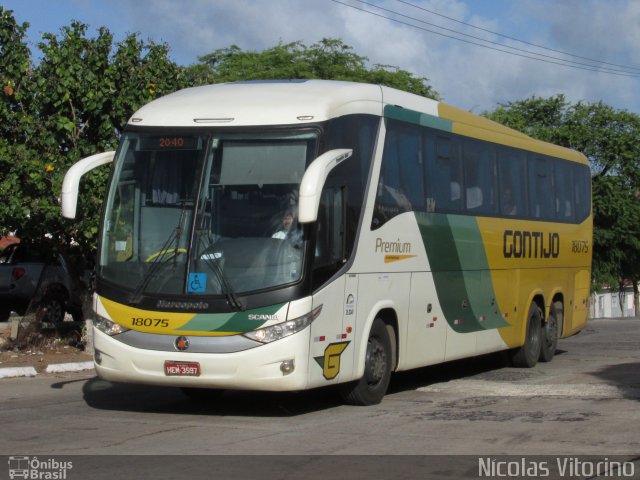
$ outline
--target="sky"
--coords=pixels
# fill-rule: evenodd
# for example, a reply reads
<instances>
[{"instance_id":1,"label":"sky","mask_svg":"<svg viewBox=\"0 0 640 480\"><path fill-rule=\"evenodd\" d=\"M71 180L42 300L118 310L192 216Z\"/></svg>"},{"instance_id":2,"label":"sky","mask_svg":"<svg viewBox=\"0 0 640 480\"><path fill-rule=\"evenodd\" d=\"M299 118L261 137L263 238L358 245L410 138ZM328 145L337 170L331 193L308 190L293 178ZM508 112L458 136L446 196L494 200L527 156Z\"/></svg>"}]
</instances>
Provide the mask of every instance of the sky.
<instances>
[{"instance_id":1,"label":"sky","mask_svg":"<svg viewBox=\"0 0 640 480\"><path fill-rule=\"evenodd\" d=\"M183 65L195 64L200 56L234 44L245 50L261 50L297 40L310 46L323 38L338 38L353 48L355 53L367 57L370 64L392 65L426 78L447 103L475 113L494 110L499 104L537 96L541 98L563 93L570 102L601 102L640 114L640 0L233 0L0 0L0 5L14 11L17 22L29 22L28 39L33 56L38 59L38 43L43 33L57 33L74 19L87 24L91 36L104 25L121 41L128 33L138 33L141 39L168 43L173 61Z\"/></svg>"}]
</instances>

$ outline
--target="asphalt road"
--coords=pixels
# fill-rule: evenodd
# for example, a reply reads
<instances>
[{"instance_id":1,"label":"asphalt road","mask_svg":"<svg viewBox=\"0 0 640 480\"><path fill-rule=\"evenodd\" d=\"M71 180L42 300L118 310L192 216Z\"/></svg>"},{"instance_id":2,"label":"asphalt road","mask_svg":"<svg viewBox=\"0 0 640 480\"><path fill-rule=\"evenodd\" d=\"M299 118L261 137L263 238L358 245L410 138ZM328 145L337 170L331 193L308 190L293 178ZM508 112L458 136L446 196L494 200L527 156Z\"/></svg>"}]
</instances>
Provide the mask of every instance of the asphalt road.
<instances>
[{"instance_id":1,"label":"asphalt road","mask_svg":"<svg viewBox=\"0 0 640 480\"><path fill-rule=\"evenodd\" d=\"M190 401L178 389L109 383L95 378L91 373L44 375L33 378L6 379L0 380L0 451L7 455L343 455L550 455L586 455L602 457L640 458L640 319L592 320L581 334L559 342L559 350L551 363L540 363L533 369L507 368L500 354L395 374L388 394L380 405L369 407L343 406L332 389L295 393L228 392L214 405L201 405ZM636 474L640 476L640 463L636 462Z\"/></svg>"}]
</instances>

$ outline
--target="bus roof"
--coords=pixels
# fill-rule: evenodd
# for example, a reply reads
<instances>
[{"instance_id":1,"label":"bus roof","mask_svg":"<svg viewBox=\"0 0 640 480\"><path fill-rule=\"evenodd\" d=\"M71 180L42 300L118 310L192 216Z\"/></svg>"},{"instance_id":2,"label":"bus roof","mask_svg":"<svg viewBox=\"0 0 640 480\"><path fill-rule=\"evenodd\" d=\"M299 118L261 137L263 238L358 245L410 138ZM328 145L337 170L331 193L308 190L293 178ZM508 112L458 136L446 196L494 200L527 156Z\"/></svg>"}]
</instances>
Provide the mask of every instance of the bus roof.
<instances>
[{"instance_id":1,"label":"bus roof","mask_svg":"<svg viewBox=\"0 0 640 480\"><path fill-rule=\"evenodd\" d=\"M340 81L318 80L269 80L218 84L184 89L157 99L139 109L129 120L130 126L191 127L223 126L227 127L244 126L293 125L319 122L349 114L369 114L380 116L385 115L385 107L389 106L429 118L443 119L437 127L468 136L586 163L586 158L577 152L533 139L524 134L482 117L418 95L378 85Z\"/></svg>"}]
</instances>

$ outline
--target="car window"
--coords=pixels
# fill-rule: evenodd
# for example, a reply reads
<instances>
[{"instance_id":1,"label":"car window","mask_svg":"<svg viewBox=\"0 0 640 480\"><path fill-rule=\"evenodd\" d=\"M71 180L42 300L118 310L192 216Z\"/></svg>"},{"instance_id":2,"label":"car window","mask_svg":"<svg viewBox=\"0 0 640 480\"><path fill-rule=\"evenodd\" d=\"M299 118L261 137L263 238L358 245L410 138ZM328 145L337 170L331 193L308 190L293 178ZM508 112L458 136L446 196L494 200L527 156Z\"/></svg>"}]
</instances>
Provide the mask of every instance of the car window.
<instances>
[{"instance_id":1,"label":"car window","mask_svg":"<svg viewBox=\"0 0 640 480\"><path fill-rule=\"evenodd\" d=\"M19 244L12 244L8 246L1 252L0 253L0 263L11 263L13 260L14 252L15 252L18 245Z\"/></svg>"}]
</instances>

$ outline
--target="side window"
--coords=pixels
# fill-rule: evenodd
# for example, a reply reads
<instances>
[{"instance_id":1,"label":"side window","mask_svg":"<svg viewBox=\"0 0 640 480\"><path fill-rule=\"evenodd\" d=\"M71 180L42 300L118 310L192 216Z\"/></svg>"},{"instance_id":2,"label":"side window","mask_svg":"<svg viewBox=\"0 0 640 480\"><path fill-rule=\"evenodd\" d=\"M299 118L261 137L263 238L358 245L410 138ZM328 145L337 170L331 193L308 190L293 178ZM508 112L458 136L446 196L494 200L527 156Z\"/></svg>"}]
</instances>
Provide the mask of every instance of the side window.
<instances>
[{"instance_id":1,"label":"side window","mask_svg":"<svg viewBox=\"0 0 640 480\"><path fill-rule=\"evenodd\" d=\"M555 211L553 190L551 166L551 162L548 158L538 155L530 155L528 159L529 200L529 215L535 219L551 219L555 217Z\"/></svg>"},{"instance_id":2,"label":"side window","mask_svg":"<svg viewBox=\"0 0 640 480\"><path fill-rule=\"evenodd\" d=\"M338 271L346 258L345 237L345 187L326 187L322 190L318 214L317 231L312 274L313 289L319 287Z\"/></svg>"},{"instance_id":3,"label":"side window","mask_svg":"<svg viewBox=\"0 0 640 480\"><path fill-rule=\"evenodd\" d=\"M465 140L463 144L465 194L466 209L469 213L478 215L487 214L493 214L496 212L495 173L494 148L492 144L470 140Z\"/></svg>"},{"instance_id":4,"label":"side window","mask_svg":"<svg viewBox=\"0 0 640 480\"><path fill-rule=\"evenodd\" d=\"M338 148L349 148L353 150L353 156L333 170L330 175L331 185L347 187L345 195L345 218L346 258L350 257L356 241L357 231L363 208L364 196L369 179L369 173L375 144L378 134L380 118L372 115L347 115L329 121L326 126L325 144L322 151L326 151Z\"/></svg>"},{"instance_id":5,"label":"side window","mask_svg":"<svg viewBox=\"0 0 640 480\"><path fill-rule=\"evenodd\" d=\"M421 132L419 127L387 119L387 131L379 180L372 224L372 229L378 228L398 214L417 209L422 209L424 202L424 189L422 171Z\"/></svg>"},{"instance_id":6,"label":"side window","mask_svg":"<svg viewBox=\"0 0 640 480\"><path fill-rule=\"evenodd\" d=\"M527 189L525 163L525 155L521 152L505 147L498 147L498 154L499 178L500 204L499 215L508 216L518 216L522 217L527 215L527 202L526 198Z\"/></svg>"},{"instance_id":7,"label":"side window","mask_svg":"<svg viewBox=\"0 0 640 480\"><path fill-rule=\"evenodd\" d=\"M554 160L554 167L555 202L555 211L557 219L563 221L572 221L574 218L574 211L572 171L572 167L570 162L559 160Z\"/></svg>"},{"instance_id":8,"label":"side window","mask_svg":"<svg viewBox=\"0 0 640 480\"><path fill-rule=\"evenodd\" d=\"M452 136L442 132L431 132L423 138L423 148L426 154L425 180L427 187L426 210L432 212L458 212L462 211L463 199L462 190L463 186L462 177L462 164L456 148L456 142Z\"/></svg>"},{"instance_id":9,"label":"side window","mask_svg":"<svg viewBox=\"0 0 640 480\"><path fill-rule=\"evenodd\" d=\"M574 164L572 165L573 175L574 194L575 204L575 218L579 223L589 216L591 209L591 179L589 167L585 165Z\"/></svg>"}]
</instances>

